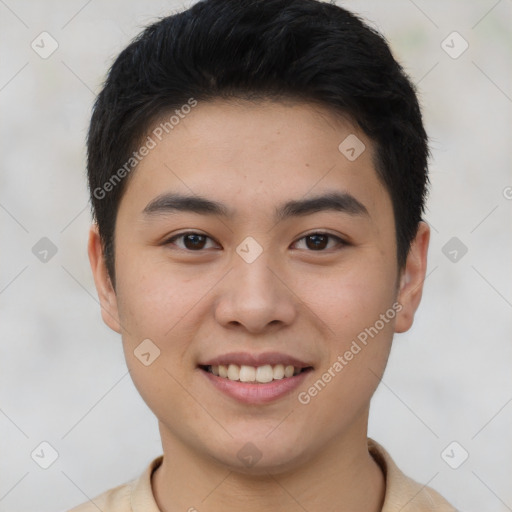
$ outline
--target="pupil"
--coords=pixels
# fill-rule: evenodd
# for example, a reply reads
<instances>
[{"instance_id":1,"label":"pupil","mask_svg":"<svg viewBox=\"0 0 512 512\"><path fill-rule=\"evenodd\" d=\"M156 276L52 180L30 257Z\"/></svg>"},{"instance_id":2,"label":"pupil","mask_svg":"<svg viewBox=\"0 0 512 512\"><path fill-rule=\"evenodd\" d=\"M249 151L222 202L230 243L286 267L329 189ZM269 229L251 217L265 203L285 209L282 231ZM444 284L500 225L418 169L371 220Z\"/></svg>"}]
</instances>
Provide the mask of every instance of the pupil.
<instances>
[{"instance_id":1,"label":"pupil","mask_svg":"<svg viewBox=\"0 0 512 512\"><path fill-rule=\"evenodd\" d=\"M202 248L204 244L204 238L206 238L202 235L194 234L190 234L185 237L185 244L187 248ZM187 242L192 242L190 243Z\"/></svg>"},{"instance_id":2,"label":"pupil","mask_svg":"<svg viewBox=\"0 0 512 512\"><path fill-rule=\"evenodd\" d=\"M313 245L311 247L308 243L308 248L319 249L325 248L327 244L327 236L325 235L311 235L307 237L308 241L313 241Z\"/></svg>"}]
</instances>

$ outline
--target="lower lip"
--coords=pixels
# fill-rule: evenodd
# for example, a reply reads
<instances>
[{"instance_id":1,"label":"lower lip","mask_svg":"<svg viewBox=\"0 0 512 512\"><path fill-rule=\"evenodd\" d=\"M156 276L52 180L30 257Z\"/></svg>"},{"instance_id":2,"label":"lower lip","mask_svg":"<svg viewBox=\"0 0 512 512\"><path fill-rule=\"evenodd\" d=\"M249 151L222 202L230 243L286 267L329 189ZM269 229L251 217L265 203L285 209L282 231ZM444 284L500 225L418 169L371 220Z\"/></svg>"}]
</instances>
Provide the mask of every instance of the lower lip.
<instances>
[{"instance_id":1,"label":"lower lip","mask_svg":"<svg viewBox=\"0 0 512 512\"><path fill-rule=\"evenodd\" d=\"M277 380L267 383L256 384L230 380L222 377L216 376L212 373L199 369L200 372L219 390L229 396L243 403L250 404L265 404L276 400L287 395L300 386L311 370L304 371L294 376Z\"/></svg>"}]
</instances>

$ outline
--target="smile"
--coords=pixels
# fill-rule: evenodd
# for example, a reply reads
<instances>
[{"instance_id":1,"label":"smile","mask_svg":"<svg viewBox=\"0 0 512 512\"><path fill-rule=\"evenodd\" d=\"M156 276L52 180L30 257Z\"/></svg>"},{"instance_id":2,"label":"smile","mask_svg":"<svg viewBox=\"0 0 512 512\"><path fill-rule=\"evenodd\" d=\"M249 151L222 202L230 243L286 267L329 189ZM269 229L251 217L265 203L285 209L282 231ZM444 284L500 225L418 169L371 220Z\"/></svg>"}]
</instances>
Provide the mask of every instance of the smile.
<instances>
[{"instance_id":1,"label":"smile","mask_svg":"<svg viewBox=\"0 0 512 512\"><path fill-rule=\"evenodd\" d=\"M268 364L259 366L253 366L232 364L210 365L200 367L204 370L216 376L233 381L238 381L246 383L253 383L266 384L277 380L288 379L310 369L310 367L303 368L290 365L277 364L273 365Z\"/></svg>"}]
</instances>

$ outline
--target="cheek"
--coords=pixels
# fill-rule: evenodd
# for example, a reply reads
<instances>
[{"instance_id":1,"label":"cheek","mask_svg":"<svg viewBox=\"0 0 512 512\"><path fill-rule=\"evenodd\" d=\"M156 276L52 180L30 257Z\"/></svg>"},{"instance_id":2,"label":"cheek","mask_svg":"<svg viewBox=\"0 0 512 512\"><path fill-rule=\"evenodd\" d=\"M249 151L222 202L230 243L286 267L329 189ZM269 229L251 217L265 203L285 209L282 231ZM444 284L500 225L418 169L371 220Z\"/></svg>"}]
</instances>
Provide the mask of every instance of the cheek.
<instances>
[{"instance_id":1,"label":"cheek","mask_svg":"<svg viewBox=\"0 0 512 512\"><path fill-rule=\"evenodd\" d=\"M186 277L178 270L166 267L165 262L151 262L141 259L130 259L126 258L119 267L118 278L118 305L120 317L127 330L163 340L179 319L185 316L194 306L201 297L201 283Z\"/></svg>"},{"instance_id":2,"label":"cheek","mask_svg":"<svg viewBox=\"0 0 512 512\"><path fill-rule=\"evenodd\" d=\"M392 305L396 297L395 288L395 273L381 262L366 260L356 265L352 265L350 269L342 269L338 272L330 272L329 275L303 276L298 284L301 298L312 308L331 330L331 334L342 340L355 336L364 328L374 324Z\"/></svg>"},{"instance_id":3,"label":"cheek","mask_svg":"<svg viewBox=\"0 0 512 512\"><path fill-rule=\"evenodd\" d=\"M156 363L167 369L181 379L187 372L191 366L193 345L190 341L195 338L197 330L208 314L208 292L219 281L219 276L211 273L186 272L161 259L150 261L134 258L130 259L126 258L119 267L118 280L118 305L119 315L123 328L123 345L128 365L131 359L134 371L140 373L140 362L134 358L134 352L142 341L148 339L154 342L160 352ZM170 376L163 375L164 380Z\"/></svg>"},{"instance_id":4,"label":"cheek","mask_svg":"<svg viewBox=\"0 0 512 512\"><path fill-rule=\"evenodd\" d=\"M118 309L123 328L122 340L125 359L135 386L150 409L160 417L163 411L181 409L187 397L180 383L183 379L183 375L189 368L190 360L187 356L190 336L187 332L187 321L194 311L194 306L200 298L199 287L193 281L189 283L177 272L162 271L158 265L151 266L146 262L126 258L119 267L118 278Z\"/></svg>"},{"instance_id":5,"label":"cheek","mask_svg":"<svg viewBox=\"0 0 512 512\"><path fill-rule=\"evenodd\" d=\"M324 341L327 352L318 373L316 381L310 383L311 387L302 390L302 404L307 403L306 411L321 424L325 425L325 436L335 435L341 425L347 426L350 418L354 418L365 410L375 390L384 371L390 351L396 315L393 272L363 270L340 276L337 282L331 280L325 281L324 293L317 294L315 311L330 328Z\"/></svg>"}]
</instances>

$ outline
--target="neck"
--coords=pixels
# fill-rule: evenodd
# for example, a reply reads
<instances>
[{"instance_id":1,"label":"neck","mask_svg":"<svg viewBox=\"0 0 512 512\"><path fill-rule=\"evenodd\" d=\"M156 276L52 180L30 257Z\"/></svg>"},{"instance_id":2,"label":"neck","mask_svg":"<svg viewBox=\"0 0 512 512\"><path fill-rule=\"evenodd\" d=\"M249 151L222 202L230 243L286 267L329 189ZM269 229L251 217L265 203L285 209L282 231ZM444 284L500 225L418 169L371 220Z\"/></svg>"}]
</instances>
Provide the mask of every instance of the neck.
<instances>
[{"instance_id":1,"label":"neck","mask_svg":"<svg viewBox=\"0 0 512 512\"><path fill-rule=\"evenodd\" d=\"M335 510L339 512L352 512L359 509L368 512L381 512L385 491L385 480L380 468L368 452L366 429L357 429L365 435L349 436L332 440L320 453L300 466L288 471L274 474L253 475L240 472L214 462L209 458L192 450L165 433L161 424L164 458L162 464L154 473L152 479L153 494L161 512L189 511L212 512L221 510L226 512L243 510L247 512L260 512L266 508L275 512L288 512L292 510Z\"/></svg>"}]
</instances>

